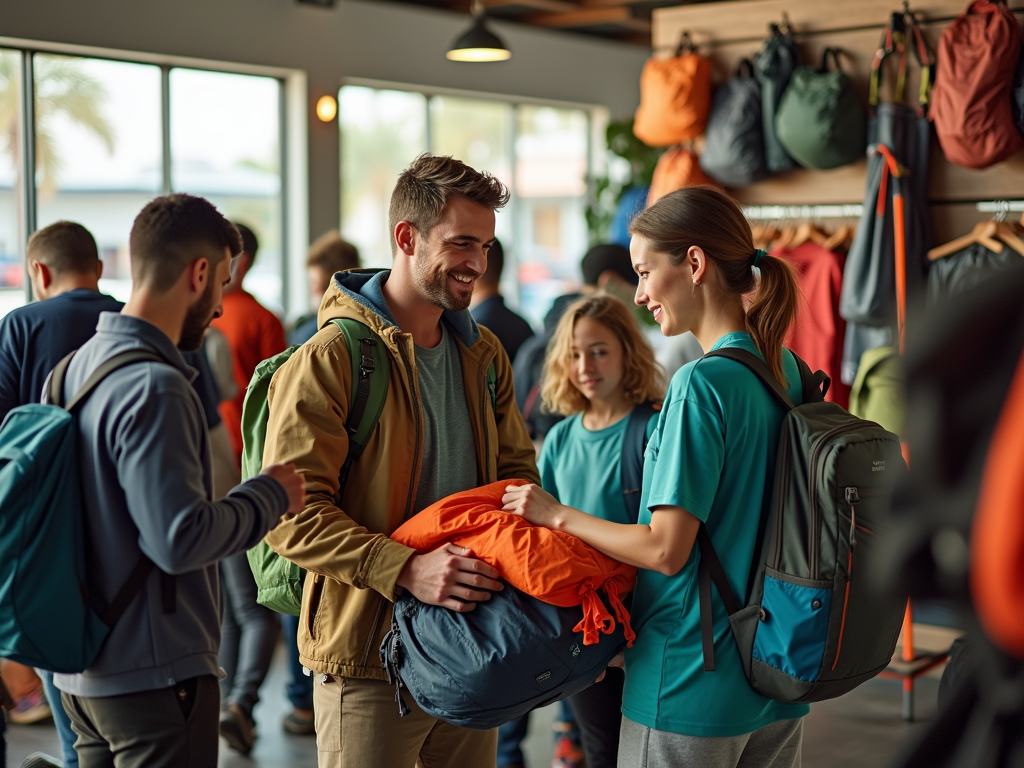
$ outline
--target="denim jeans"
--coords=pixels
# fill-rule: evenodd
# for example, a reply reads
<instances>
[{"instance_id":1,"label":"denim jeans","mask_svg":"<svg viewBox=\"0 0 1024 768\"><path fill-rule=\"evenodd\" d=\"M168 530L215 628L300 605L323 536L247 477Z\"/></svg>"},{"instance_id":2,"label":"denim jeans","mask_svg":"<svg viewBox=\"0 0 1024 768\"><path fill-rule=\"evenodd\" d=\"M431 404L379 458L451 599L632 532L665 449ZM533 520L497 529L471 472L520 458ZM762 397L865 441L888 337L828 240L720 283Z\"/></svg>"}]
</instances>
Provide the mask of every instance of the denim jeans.
<instances>
[{"instance_id":1,"label":"denim jeans","mask_svg":"<svg viewBox=\"0 0 1024 768\"><path fill-rule=\"evenodd\" d=\"M313 710L313 678L304 673L303 666L299 660L297 645L297 633L299 625L299 616L281 615L281 621L286 652L288 659L290 678L286 690L287 696L293 708L303 710Z\"/></svg>"},{"instance_id":2,"label":"denim jeans","mask_svg":"<svg viewBox=\"0 0 1024 768\"><path fill-rule=\"evenodd\" d=\"M36 669L37 673L43 682L44 692L52 712L53 720L56 726L61 745L64 768L79 768L78 756L74 748L76 736L71 727L71 720L64 708L61 697L61 693L54 685L52 672Z\"/></svg>"}]
</instances>

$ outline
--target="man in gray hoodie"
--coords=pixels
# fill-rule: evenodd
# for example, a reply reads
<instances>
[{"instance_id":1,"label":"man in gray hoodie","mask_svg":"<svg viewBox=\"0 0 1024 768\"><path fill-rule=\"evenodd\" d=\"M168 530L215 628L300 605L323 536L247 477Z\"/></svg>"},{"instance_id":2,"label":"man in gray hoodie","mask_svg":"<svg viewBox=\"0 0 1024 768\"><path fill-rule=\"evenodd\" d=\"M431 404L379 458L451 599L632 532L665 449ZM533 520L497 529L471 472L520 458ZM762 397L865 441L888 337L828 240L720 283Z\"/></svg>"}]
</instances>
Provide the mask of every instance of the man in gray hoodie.
<instances>
[{"instance_id":1,"label":"man in gray hoodie","mask_svg":"<svg viewBox=\"0 0 1024 768\"><path fill-rule=\"evenodd\" d=\"M66 376L64 398L70 397L104 361L128 350L144 350L158 356L162 362L136 362L112 372L77 411L83 498L86 506L85 535L89 589L109 604L144 557L156 565L111 632L93 665L82 674L56 674L55 681L77 736L76 747L82 768L151 766L217 766L219 695L220 594L217 561L252 547L283 518L304 508L303 483L291 465L275 465L232 490L224 500L212 503L209 438L200 401L188 382L196 375L178 350L197 350L212 319L220 314L222 289L230 277L230 259L242 249L237 230L205 199L179 194L153 199L135 219L129 243L134 291L121 313L101 313L96 335L76 353Z\"/></svg>"}]
</instances>

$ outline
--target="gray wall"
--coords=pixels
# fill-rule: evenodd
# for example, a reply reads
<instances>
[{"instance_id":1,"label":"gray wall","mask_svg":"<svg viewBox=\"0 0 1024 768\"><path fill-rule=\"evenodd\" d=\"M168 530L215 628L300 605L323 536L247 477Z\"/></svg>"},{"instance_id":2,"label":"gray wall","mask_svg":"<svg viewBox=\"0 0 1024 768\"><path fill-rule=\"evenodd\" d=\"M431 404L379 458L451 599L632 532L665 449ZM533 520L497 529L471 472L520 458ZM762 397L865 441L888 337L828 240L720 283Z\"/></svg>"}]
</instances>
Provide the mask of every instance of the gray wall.
<instances>
[{"instance_id":1,"label":"gray wall","mask_svg":"<svg viewBox=\"0 0 1024 768\"><path fill-rule=\"evenodd\" d=\"M362 77L412 84L604 105L613 117L631 114L639 101L638 78L649 49L495 22L493 26L514 52L511 61L491 64L462 64L448 61L442 56L449 43L468 25L468 16L427 8L403 6L380 0L341 0L333 10L295 4L295 0L0 0L0 36L299 69L307 72L309 113L309 231L315 234L337 225L339 208L339 155L336 125L321 124L312 113L317 97L335 91L344 77Z\"/></svg>"}]
</instances>

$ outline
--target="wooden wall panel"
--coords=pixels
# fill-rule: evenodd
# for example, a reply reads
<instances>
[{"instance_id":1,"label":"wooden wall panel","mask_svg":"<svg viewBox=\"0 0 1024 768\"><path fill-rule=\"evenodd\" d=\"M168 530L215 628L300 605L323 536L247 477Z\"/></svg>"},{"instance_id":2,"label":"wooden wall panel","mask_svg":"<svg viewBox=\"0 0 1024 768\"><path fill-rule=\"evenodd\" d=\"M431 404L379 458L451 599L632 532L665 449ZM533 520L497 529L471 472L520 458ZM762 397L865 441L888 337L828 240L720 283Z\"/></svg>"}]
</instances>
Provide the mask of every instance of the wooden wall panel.
<instances>
[{"instance_id":1,"label":"wooden wall panel","mask_svg":"<svg viewBox=\"0 0 1024 768\"><path fill-rule=\"evenodd\" d=\"M825 47L840 47L843 70L852 78L862 102L866 104L870 66L889 14L901 4L896 0L860 0L842 3L819 0L751 0L702 4L655 10L653 34L660 55L669 55L684 29L703 44L714 62L713 77L719 83L734 72L740 60L759 51L768 22L779 21L786 11L795 30L805 63L817 64ZM797 170L733 191L741 203L793 205L860 202L864 195L864 161L828 172ZM945 161L933 131L929 183L930 197L933 202L1024 198L1024 152L981 172L963 168ZM911 7L923 20L921 27L934 50L947 23L966 8L966 0L927 0ZM953 212L952 217L937 214L936 240L943 243L944 231L984 219L988 214L965 218L963 211L974 206L941 206ZM908 55L907 103L916 104L920 72L912 55ZM883 85L883 101L891 100L895 79L895 63L891 63ZM1024 15L1024 0L1011 0L1009 7Z\"/></svg>"}]
</instances>

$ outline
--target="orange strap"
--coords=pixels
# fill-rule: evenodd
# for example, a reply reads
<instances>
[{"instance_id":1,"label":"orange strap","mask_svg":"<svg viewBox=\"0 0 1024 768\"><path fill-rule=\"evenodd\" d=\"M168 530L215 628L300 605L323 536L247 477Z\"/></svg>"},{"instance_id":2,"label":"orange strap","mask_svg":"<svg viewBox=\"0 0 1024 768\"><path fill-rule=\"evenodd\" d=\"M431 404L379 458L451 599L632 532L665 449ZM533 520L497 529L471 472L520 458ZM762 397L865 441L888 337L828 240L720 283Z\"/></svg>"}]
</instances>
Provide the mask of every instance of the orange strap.
<instances>
[{"instance_id":1,"label":"orange strap","mask_svg":"<svg viewBox=\"0 0 1024 768\"><path fill-rule=\"evenodd\" d=\"M624 636L627 642L627 647L632 647L634 641L636 636L631 626L629 613L625 607L620 596L618 586L614 580L608 580L605 585L605 590L607 594L611 605L619 621L623 626L624 632Z\"/></svg>"},{"instance_id":2,"label":"orange strap","mask_svg":"<svg viewBox=\"0 0 1024 768\"><path fill-rule=\"evenodd\" d=\"M1024 429L1024 361L1023 357L1014 378L988 453L971 539L971 588L979 617L988 634L996 644L1018 657L1024 658Z\"/></svg>"},{"instance_id":3,"label":"orange strap","mask_svg":"<svg viewBox=\"0 0 1024 768\"><path fill-rule=\"evenodd\" d=\"M901 188L897 180L905 176L905 169L901 166L887 146L878 143L874 148L884 159L885 163L883 167L878 200L878 215L883 215L887 190L887 179L890 174L893 178L893 202L895 253L895 269L899 349L903 351L904 341L907 295L906 297L906 255L905 232L905 210Z\"/></svg>"},{"instance_id":4,"label":"orange strap","mask_svg":"<svg viewBox=\"0 0 1024 768\"><path fill-rule=\"evenodd\" d=\"M598 643L600 633L608 634L615 630L615 619L602 602L592 582L588 580L580 586L580 593L583 612L583 619L573 628L574 632L584 632L584 645L590 645Z\"/></svg>"}]
</instances>

